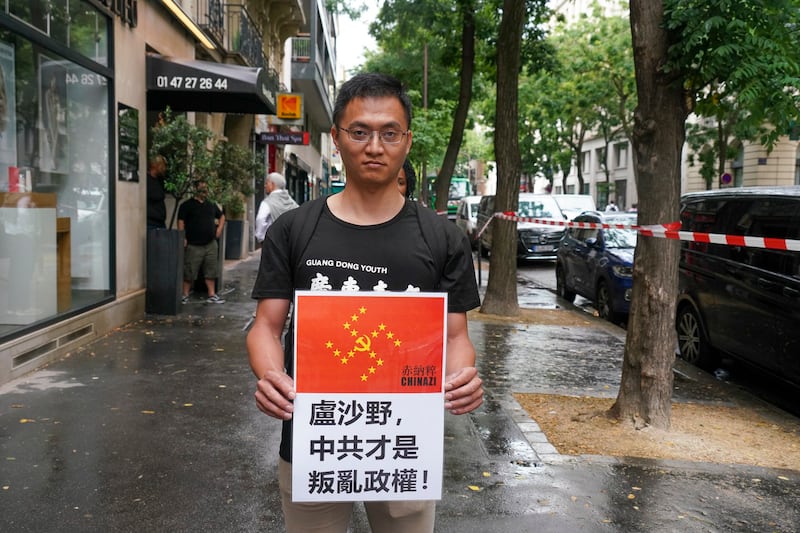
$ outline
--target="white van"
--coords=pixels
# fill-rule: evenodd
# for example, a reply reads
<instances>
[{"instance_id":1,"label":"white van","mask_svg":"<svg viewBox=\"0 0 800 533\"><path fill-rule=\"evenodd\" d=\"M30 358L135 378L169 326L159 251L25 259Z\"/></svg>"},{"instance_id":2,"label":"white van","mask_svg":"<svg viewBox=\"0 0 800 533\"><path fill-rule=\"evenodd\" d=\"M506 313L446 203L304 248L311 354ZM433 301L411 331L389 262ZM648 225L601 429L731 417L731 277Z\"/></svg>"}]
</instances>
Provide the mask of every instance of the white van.
<instances>
[{"instance_id":1,"label":"white van","mask_svg":"<svg viewBox=\"0 0 800 533\"><path fill-rule=\"evenodd\" d=\"M586 211L596 211L596 205L592 196L583 194L554 194L553 197L558 204L566 220L572 221L577 216Z\"/></svg>"}]
</instances>

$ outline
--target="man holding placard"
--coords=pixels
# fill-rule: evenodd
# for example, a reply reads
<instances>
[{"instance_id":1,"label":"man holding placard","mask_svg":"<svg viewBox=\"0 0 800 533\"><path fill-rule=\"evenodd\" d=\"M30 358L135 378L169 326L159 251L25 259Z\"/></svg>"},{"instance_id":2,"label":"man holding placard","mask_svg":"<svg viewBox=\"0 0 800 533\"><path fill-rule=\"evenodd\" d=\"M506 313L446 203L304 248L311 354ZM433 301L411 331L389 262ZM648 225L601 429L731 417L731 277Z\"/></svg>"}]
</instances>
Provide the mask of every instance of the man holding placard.
<instances>
[{"instance_id":1,"label":"man holding placard","mask_svg":"<svg viewBox=\"0 0 800 533\"><path fill-rule=\"evenodd\" d=\"M342 85L334 109L334 125L330 131L346 170L347 185L341 193L310 202L283 215L269 228L264 243L258 277L252 295L259 300L256 318L247 340L250 364L258 379L255 403L262 412L284 421L279 476L287 531L347 531L354 502L363 500L373 531L414 532L433 531L435 502L440 496L443 408L454 414L468 413L482 404L483 389L475 367L475 350L468 336L466 312L480 305L470 247L464 235L448 221L397 194L397 175L411 147L411 103L398 80L378 74L361 74ZM282 348L281 339L291 301L294 305L293 325Z\"/></svg>"}]
</instances>

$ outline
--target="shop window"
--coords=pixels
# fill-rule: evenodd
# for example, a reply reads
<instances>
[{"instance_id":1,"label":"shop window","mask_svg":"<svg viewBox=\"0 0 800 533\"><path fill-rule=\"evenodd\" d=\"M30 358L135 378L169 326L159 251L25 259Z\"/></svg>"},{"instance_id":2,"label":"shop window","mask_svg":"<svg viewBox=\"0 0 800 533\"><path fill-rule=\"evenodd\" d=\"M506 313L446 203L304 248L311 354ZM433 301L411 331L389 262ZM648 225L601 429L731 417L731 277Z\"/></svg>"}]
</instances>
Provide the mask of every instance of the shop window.
<instances>
[{"instance_id":1,"label":"shop window","mask_svg":"<svg viewBox=\"0 0 800 533\"><path fill-rule=\"evenodd\" d=\"M103 76L88 70L9 31L0 31L0 338L68 312L98 303L113 296L110 249L110 200L108 80Z\"/></svg>"},{"instance_id":2,"label":"shop window","mask_svg":"<svg viewBox=\"0 0 800 533\"><path fill-rule=\"evenodd\" d=\"M108 17L85 0L8 0L7 7L8 13L52 38L56 41L103 65L108 66L108 48L109 36Z\"/></svg>"}]
</instances>

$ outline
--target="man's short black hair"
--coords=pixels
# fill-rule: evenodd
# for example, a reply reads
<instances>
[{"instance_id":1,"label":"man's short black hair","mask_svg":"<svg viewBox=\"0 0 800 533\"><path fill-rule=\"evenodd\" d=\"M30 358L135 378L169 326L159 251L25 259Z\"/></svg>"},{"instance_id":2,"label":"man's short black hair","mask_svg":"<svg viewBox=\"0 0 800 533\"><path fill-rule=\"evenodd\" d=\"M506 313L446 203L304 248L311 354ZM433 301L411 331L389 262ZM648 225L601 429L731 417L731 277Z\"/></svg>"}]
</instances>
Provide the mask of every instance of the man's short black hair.
<instances>
[{"instance_id":1,"label":"man's short black hair","mask_svg":"<svg viewBox=\"0 0 800 533\"><path fill-rule=\"evenodd\" d=\"M339 120L349 102L355 98L380 97L397 97L404 109L408 128L411 126L412 110L412 104L401 82L392 76L378 73L362 73L351 78L340 87L334 106L333 117L334 124L339 128Z\"/></svg>"}]
</instances>

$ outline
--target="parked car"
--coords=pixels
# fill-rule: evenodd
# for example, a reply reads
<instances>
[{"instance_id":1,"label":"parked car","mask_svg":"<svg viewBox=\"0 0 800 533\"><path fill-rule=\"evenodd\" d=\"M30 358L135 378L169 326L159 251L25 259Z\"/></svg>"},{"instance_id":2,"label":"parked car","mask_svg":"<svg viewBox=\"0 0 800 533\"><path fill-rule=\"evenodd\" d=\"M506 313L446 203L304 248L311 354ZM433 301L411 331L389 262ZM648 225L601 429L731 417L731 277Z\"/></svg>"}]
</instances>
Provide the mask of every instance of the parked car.
<instances>
[{"instance_id":1,"label":"parked car","mask_svg":"<svg viewBox=\"0 0 800 533\"><path fill-rule=\"evenodd\" d=\"M523 260L555 260L559 244L564 231L564 227L528 222L517 222L517 258ZM522 217L531 218L563 220L563 215L554 199L549 195L526 193L519 193L518 215ZM477 221L479 230L483 228L487 221L495 214L495 195L482 196L479 204ZM482 255L486 257L491 253L492 241L491 226L480 235L479 246Z\"/></svg>"},{"instance_id":2,"label":"parked car","mask_svg":"<svg viewBox=\"0 0 800 533\"><path fill-rule=\"evenodd\" d=\"M559 247L556 265L557 294L571 303L578 294L592 301L600 316L612 322L617 322L625 318L629 312L632 290L633 259L638 235L635 229L596 229L572 227L567 229ZM636 214L616 213L602 213L594 211L581 214L573 220L577 222L636 225Z\"/></svg>"},{"instance_id":3,"label":"parked car","mask_svg":"<svg viewBox=\"0 0 800 533\"><path fill-rule=\"evenodd\" d=\"M562 212L566 220L572 220L577 216L586 211L596 211L596 205L592 196L585 194L554 194L553 196Z\"/></svg>"},{"instance_id":4,"label":"parked car","mask_svg":"<svg viewBox=\"0 0 800 533\"><path fill-rule=\"evenodd\" d=\"M477 247L476 237L478 229L477 226L477 216L479 204L481 196L468 196L461 199L457 207L455 223L468 237L474 249Z\"/></svg>"},{"instance_id":5,"label":"parked car","mask_svg":"<svg viewBox=\"0 0 800 533\"><path fill-rule=\"evenodd\" d=\"M680 354L686 360L702 367L714 368L723 353L800 387L800 252L747 246L738 246L708 242L682 242L679 266L679 291L676 321ZM762 187L725 189L683 195L681 202L682 230L707 233L800 240L800 186L768 188Z\"/></svg>"}]
</instances>

